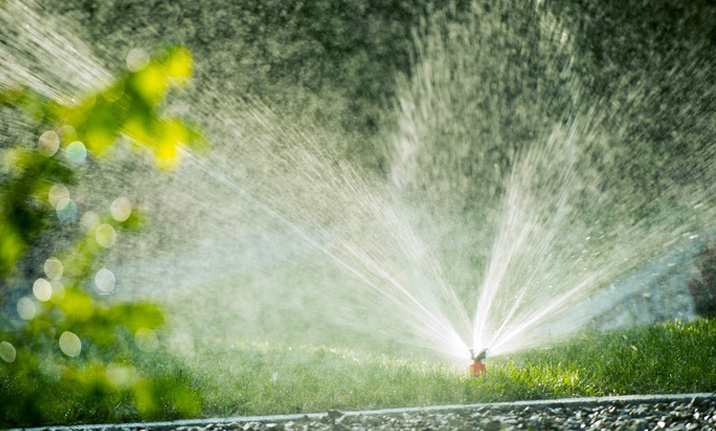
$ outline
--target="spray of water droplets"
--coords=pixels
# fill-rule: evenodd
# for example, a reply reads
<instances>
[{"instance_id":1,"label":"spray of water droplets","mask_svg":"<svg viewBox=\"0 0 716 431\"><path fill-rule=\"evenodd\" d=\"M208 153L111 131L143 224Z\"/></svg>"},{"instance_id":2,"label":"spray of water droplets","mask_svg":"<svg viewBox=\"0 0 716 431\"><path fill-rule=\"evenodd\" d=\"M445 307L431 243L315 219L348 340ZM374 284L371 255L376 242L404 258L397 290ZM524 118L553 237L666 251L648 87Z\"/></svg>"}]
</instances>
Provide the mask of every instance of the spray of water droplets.
<instances>
[{"instance_id":1,"label":"spray of water droplets","mask_svg":"<svg viewBox=\"0 0 716 431\"><path fill-rule=\"evenodd\" d=\"M339 156L335 144L347 138L340 131L305 121L251 97L233 98L207 83L183 100L180 94L170 109L191 115L206 130L213 148L203 152L184 150L183 163L167 176L152 172L150 163L128 162L137 155L119 148L111 157L102 182L92 182L70 196L65 186L53 185L49 198L63 223L81 219L102 247L113 247L120 259L94 276L98 294L152 296L186 317L183 324L206 336L257 337L324 341L334 327L339 335L360 333L430 349L460 361L469 358L469 349L489 348L490 355L504 354L547 343L592 324L677 263L682 264L693 247L695 229L710 229L716 219L713 189L716 156L712 145L695 154L689 182L675 179L686 171L674 168L664 178L657 200L641 192L626 171L619 141L641 138L617 119L638 119L642 107L653 102L645 84L632 79L616 92L615 100L591 100L575 68L573 38L561 22L540 5L517 7L506 21L503 6L488 8L475 3L471 14L458 20L436 15L415 32L415 53L410 76L396 77L395 109L389 113L391 132L379 135L388 166L373 171ZM0 17L24 36L3 48L0 65L12 79L27 82L52 97L107 81L107 75L83 46L31 7L7 1ZM76 201L82 193L138 197L114 199L109 207L114 220L125 221L136 207L146 206L155 218L140 238L120 240L110 224L100 224L91 213L79 214ZM75 142L64 151L69 164L80 166L88 156L82 142ZM136 344L148 352L157 349L157 335L144 331L135 335ZM57 135L50 132L39 137L40 150L51 156L57 151ZM147 62L146 50L133 49L124 54L130 70ZM63 335L62 351L71 356L82 350L76 334ZM24 296L16 308L23 319L35 315L35 300ZM41 302L53 294L50 282L40 280L34 296ZM52 57L38 55L31 66L21 52L55 52ZM8 346L2 359L13 357ZM615 103L622 96L631 103ZM662 159L659 169L670 168Z\"/></svg>"}]
</instances>

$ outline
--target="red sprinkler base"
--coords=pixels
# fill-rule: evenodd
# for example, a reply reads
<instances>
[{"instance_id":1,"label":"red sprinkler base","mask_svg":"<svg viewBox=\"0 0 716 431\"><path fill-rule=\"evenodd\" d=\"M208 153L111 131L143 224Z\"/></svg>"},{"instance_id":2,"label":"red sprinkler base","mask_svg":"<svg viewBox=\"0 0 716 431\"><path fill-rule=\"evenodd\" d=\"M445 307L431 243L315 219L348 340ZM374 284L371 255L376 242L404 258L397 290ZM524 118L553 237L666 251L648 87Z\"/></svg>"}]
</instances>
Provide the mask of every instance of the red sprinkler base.
<instances>
[{"instance_id":1,"label":"red sprinkler base","mask_svg":"<svg viewBox=\"0 0 716 431\"><path fill-rule=\"evenodd\" d=\"M482 350L478 355L474 355L474 350L471 349L470 351L473 361L473 362L470 366L470 376L475 377L480 375L484 375L486 369L486 365L482 361L486 359L487 353L487 349Z\"/></svg>"},{"instance_id":2,"label":"red sprinkler base","mask_svg":"<svg viewBox=\"0 0 716 431\"><path fill-rule=\"evenodd\" d=\"M470 366L470 376L475 377L485 373L485 369L486 367L484 363L477 360L475 360Z\"/></svg>"}]
</instances>

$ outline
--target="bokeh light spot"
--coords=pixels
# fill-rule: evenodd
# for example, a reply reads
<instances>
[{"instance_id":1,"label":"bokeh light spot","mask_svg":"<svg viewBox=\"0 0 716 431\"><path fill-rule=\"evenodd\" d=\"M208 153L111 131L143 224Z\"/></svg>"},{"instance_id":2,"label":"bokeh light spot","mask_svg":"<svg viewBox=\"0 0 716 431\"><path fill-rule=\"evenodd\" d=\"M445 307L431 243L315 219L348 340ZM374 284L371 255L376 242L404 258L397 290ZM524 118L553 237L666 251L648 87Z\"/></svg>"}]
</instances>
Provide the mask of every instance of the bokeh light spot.
<instances>
[{"instance_id":1,"label":"bokeh light spot","mask_svg":"<svg viewBox=\"0 0 716 431\"><path fill-rule=\"evenodd\" d=\"M63 369L54 359L47 357L38 364L39 370L45 378L47 378L51 380L58 381L61 377Z\"/></svg>"},{"instance_id":2,"label":"bokeh light spot","mask_svg":"<svg viewBox=\"0 0 716 431\"><path fill-rule=\"evenodd\" d=\"M62 142L70 142L75 140L77 136L76 130L70 125L66 125L61 127L60 127L58 131L59 132L59 136Z\"/></svg>"},{"instance_id":3,"label":"bokeh light spot","mask_svg":"<svg viewBox=\"0 0 716 431\"><path fill-rule=\"evenodd\" d=\"M130 201L125 197L119 197L113 201L110 207L111 214L114 219L119 222L123 222L127 220L131 214L132 208Z\"/></svg>"},{"instance_id":4,"label":"bokeh light spot","mask_svg":"<svg viewBox=\"0 0 716 431\"><path fill-rule=\"evenodd\" d=\"M75 202L70 199L66 198L59 201L56 207L56 213L60 221L64 224L68 224L73 222L77 219L78 213L78 208Z\"/></svg>"},{"instance_id":5,"label":"bokeh light spot","mask_svg":"<svg viewBox=\"0 0 716 431\"><path fill-rule=\"evenodd\" d=\"M126 387L132 384L136 381L136 377L132 369L128 367L119 365L109 365L105 373L108 381L112 384L117 387Z\"/></svg>"},{"instance_id":6,"label":"bokeh light spot","mask_svg":"<svg viewBox=\"0 0 716 431\"><path fill-rule=\"evenodd\" d=\"M62 263L58 258L52 257L45 261L43 268L46 275L50 280L58 280L63 276L64 268Z\"/></svg>"},{"instance_id":7,"label":"bokeh light spot","mask_svg":"<svg viewBox=\"0 0 716 431\"><path fill-rule=\"evenodd\" d=\"M158 339L156 335L155 331L147 328L141 328L136 331L134 338L135 343L140 350L146 352L151 352L155 351L158 347Z\"/></svg>"},{"instance_id":8,"label":"bokeh light spot","mask_svg":"<svg viewBox=\"0 0 716 431\"><path fill-rule=\"evenodd\" d=\"M96 288L100 293L105 294L109 294L114 289L116 282L115 276L111 270L105 268L101 268L96 274L94 279Z\"/></svg>"},{"instance_id":9,"label":"bokeh light spot","mask_svg":"<svg viewBox=\"0 0 716 431\"><path fill-rule=\"evenodd\" d=\"M14 346L10 342L6 341L2 341L0 344L0 359L8 363L11 363L15 361L17 352Z\"/></svg>"},{"instance_id":10,"label":"bokeh light spot","mask_svg":"<svg viewBox=\"0 0 716 431\"><path fill-rule=\"evenodd\" d=\"M96 228L100 223L100 218L96 213L91 211L86 211L81 218L80 223L83 228L87 230Z\"/></svg>"},{"instance_id":11,"label":"bokeh light spot","mask_svg":"<svg viewBox=\"0 0 716 431\"><path fill-rule=\"evenodd\" d=\"M45 302L51 299L52 295L52 286L49 281L43 278L38 278L33 285L33 293L36 298L40 301Z\"/></svg>"},{"instance_id":12,"label":"bokeh light spot","mask_svg":"<svg viewBox=\"0 0 716 431\"><path fill-rule=\"evenodd\" d=\"M34 318L37 312L36 306L34 302L30 297L24 297L19 299L17 305L17 310L18 314L22 319L26 320L30 320Z\"/></svg>"},{"instance_id":13,"label":"bokeh light spot","mask_svg":"<svg viewBox=\"0 0 716 431\"><path fill-rule=\"evenodd\" d=\"M46 131L39 137L38 142L38 150L43 154L49 157L53 156L59 148L60 143L60 139L58 135L55 131Z\"/></svg>"},{"instance_id":14,"label":"bokeh light spot","mask_svg":"<svg viewBox=\"0 0 716 431\"><path fill-rule=\"evenodd\" d=\"M148 65L150 61L150 57L147 51L141 48L134 48L129 51L126 58L126 63L128 70L132 72L136 72L142 69Z\"/></svg>"},{"instance_id":15,"label":"bokeh light spot","mask_svg":"<svg viewBox=\"0 0 716 431\"><path fill-rule=\"evenodd\" d=\"M76 141L67 146L65 152L65 156L67 160L71 165L75 167L79 166L84 163L87 157L87 150L84 144L80 141Z\"/></svg>"},{"instance_id":16,"label":"bokeh light spot","mask_svg":"<svg viewBox=\"0 0 716 431\"><path fill-rule=\"evenodd\" d=\"M82 345L80 338L74 333L69 331L64 331L60 337L59 342L59 346L63 353L70 357L74 357L79 356L81 351Z\"/></svg>"},{"instance_id":17,"label":"bokeh light spot","mask_svg":"<svg viewBox=\"0 0 716 431\"><path fill-rule=\"evenodd\" d=\"M59 202L64 199L70 199L70 193L68 189L64 185L60 183L55 183L51 188L48 196L49 202L52 207L56 207Z\"/></svg>"},{"instance_id":18,"label":"bokeh light spot","mask_svg":"<svg viewBox=\"0 0 716 431\"><path fill-rule=\"evenodd\" d=\"M110 248L115 244L117 236L115 229L110 225L105 223L100 225L96 228L95 235L96 240L99 245L105 248Z\"/></svg>"},{"instance_id":19,"label":"bokeh light spot","mask_svg":"<svg viewBox=\"0 0 716 431\"><path fill-rule=\"evenodd\" d=\"M63 284L58 281L53 280L52 282L51 280L52 292L52 297L53 301L59 301L63 299L65 294L65 289Z\"/></svg>"}]
</instances>

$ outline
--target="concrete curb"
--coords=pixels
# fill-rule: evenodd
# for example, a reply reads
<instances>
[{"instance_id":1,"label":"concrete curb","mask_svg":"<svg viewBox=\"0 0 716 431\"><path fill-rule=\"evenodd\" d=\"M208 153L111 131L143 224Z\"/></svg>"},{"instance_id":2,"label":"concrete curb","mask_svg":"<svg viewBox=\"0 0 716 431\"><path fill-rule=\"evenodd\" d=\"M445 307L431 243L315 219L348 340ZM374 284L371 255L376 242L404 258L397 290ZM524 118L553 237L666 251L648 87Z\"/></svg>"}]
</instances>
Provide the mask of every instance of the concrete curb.
<instances>
[{"instance_id":1,"label":"concrete curb","mask_svg":"<svg viewBox=\"0 0 716 431\"><path fill-rule=\"evenodd\" d=\"M403 413L446 412L465 410L489 409L508 410L529 407L534 408L587 407L608 404L648 404L677 401L683 402L695 399L716 399L716 393L689 393L687 394L660 394L573 398L485 403L394 408L358 411L341 411L341 415L352 416L394 415ZM134 429L157 431L163 431L180 427L202 427L213 424L241 424L251 422L278 422L297 421L307 419L315 420L325 418L329 412L296 414L256 416L246 416L177 420L173 421L95 424L63 426L47 426L41 427L9 429L5 431L77 431L82 430L127 431Z\"/></svg>"}]
</instances>

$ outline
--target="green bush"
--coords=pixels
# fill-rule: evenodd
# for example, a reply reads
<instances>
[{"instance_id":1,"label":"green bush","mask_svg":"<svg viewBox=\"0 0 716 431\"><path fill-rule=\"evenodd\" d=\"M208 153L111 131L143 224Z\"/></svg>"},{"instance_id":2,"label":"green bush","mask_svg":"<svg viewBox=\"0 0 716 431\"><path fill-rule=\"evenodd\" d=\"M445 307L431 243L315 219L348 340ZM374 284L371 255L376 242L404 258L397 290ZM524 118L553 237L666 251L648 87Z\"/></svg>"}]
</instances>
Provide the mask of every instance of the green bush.
<instances>
[{"instance_id":1,"label":"green bush","mask_svg":"<svg viewBox=\"0 0 716 431\"><path fill-rule=\"evenodd\" d=\"M162 115L159 106L170 88L182 85L191 75L192 59L188 49L170 45L131 70L121 73L112 85L98 93L82 98L77 104L64 105L29 88L0 88L0 107L25 119L21 136L34 136L36 143L19 141L1 147L0 180L0 426L166 417L194 415L201 410L200 400L195 396L187 378L159 372L144 373L137 364L143 355L159 348L158 332L165 320L163 312L153 304L141 302L120 302L107 295L114 287L114 274L101 264L121 235L139 232L143 224L142 215L125 196L117 196L110 207L90 210L75 196L86 171L101 175L102 161L108 150L121 142L152 154L159 169L171 169L179 162L181 146L197 146L202 140L198 132L178 119Z\"/></svg>"}]
</instances>

